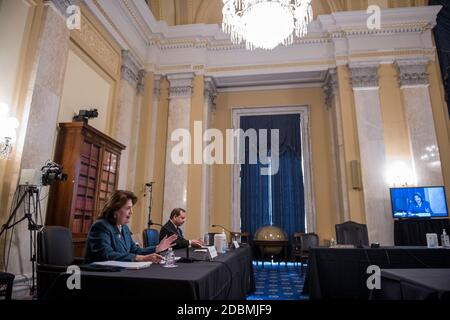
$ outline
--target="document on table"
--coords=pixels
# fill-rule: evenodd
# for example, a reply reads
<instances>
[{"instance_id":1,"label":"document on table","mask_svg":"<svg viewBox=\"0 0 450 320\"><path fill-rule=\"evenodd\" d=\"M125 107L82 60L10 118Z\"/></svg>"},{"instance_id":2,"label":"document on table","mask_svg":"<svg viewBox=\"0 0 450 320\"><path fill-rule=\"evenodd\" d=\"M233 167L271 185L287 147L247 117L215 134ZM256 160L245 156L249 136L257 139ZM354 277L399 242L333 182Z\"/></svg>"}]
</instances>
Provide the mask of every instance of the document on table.
<instances>
[{"instance_id":1,"label":"document on table","mask_svg":"<svg viewBox=\"0 0 450 320\"><path fill-rule=\"evenodd\" d=\"M119 267L127 269L140 269L147 268L151 266L152 262L132 262L112 261L104 261L102 262L94 262L93 265L107 266L112 267Z\"/></svg>"}]
</instances>

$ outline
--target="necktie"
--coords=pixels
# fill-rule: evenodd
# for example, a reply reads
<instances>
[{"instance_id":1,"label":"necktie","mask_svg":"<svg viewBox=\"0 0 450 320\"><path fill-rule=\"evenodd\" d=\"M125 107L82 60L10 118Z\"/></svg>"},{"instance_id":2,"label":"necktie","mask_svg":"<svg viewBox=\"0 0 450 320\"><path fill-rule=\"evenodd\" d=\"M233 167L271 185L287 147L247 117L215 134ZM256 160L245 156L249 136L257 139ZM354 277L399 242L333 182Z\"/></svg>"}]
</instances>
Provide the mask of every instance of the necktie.
<instances>
[{"instance_id":1,"label":"necktie","mask_svg":"<svg viewBox=\"0 0 450 320\"><path fill-rule=\"evenodd\" d=\"M183 237L182 230L179 228L177 228L178 235L181 237Z\"/></svg>"}]
</instances>

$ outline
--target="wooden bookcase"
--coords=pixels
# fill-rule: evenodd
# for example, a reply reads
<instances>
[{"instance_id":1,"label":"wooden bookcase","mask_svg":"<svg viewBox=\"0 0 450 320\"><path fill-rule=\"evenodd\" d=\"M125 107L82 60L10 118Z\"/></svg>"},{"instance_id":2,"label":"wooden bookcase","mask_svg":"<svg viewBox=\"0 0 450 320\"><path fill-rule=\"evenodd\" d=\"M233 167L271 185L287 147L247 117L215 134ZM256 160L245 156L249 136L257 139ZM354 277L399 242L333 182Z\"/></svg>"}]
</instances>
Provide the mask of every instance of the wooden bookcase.
<instances>
[{"instance_id":1,"label":"wooden bookcase","mask_svg":"<svg viewBox=\"0 0 450 320\"><path fill-rule=\"evenodd\" d=\"M50 189L46 220L46 225L57 225L64 226L72 230L75 256L80 257L84 256L85 241L90 228L100 212L108 198L117 187L119 172L121 152L125 149L123 145L96 129L82 122L72 122L68 123L60 123L54 160L63 166L63 172L68 175L67 181L54 181Z\"/></svg>"}]
</instances>

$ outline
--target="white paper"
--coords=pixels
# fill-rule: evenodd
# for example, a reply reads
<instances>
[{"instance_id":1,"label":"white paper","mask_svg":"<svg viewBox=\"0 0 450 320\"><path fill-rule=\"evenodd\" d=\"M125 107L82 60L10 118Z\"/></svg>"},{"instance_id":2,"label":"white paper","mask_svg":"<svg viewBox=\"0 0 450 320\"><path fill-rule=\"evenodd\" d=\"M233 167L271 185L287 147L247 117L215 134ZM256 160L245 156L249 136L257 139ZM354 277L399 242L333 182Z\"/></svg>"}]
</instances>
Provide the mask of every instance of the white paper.
<instances>
[{"instance_id":1,"label":"white paper","mask_svg":"<svg viewBox=\"0 0 450 320\"><path fill-rule=\"evenodd\" d=\"M207 248L209 253L210 259L212 259L216 257L217 257L218 254L217 253L215 246L208 246Z\"/></svg>"},{"instance_id":2,"label":"white paper","mask_svg":"<svg viewBox=\"0 0 450 320\"><path fill-rule=\"evenodd\" d=\"M152 262L131 262L113 261L106 261L102 262L96 262L92 264L96 265L105 266L115 267L119 267L129 269L140 269L147 268L151 266Z\"/></svg>"},{"instance_id":3,"label":"white paper","mask_svg":"<svg viewBox=\"0 0 450 320\"><path fill-rule=\"evenodd\" d=\"M436 233L427 233L426 235L427 243L427 247L430 248L437 248L438 246L438 238Z\"/></svg>"}]
</instances>

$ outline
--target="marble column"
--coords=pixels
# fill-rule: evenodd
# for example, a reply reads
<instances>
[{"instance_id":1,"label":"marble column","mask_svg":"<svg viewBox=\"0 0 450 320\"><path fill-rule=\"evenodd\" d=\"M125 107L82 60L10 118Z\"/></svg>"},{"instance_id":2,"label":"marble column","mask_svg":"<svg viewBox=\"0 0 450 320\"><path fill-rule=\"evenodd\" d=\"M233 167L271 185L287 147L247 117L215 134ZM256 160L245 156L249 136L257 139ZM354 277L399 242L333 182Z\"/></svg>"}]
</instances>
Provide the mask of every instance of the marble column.
<instances>
[{"instance_id":1,"label":"marble column","mask_svg":"<svg viewBox=\"0 0 450 320\"><path fill-rule=\"evenodd\" d=\"M154 172L156 149L157 125L159 106L159 101L161 93L161 75L154 75L154 84L153 89L152 108L151 117L150 132L150 144L148 169L149 175L151 181L155 181L154 176Z\"/></svg>"},{"instance_id":2,"label":"marble column","mask_svg":"<svg viewBox=\"0 0 450 320\"><path fill-rule=\"evenodd\" d=\"M40 169L48 159L53 159L57 132L57 120L62 96L64 75L69 48L69 41L70 33L66 26L65 19L51 0L45 3L42 19L42 28L40 32L29 83L22 121L22 125L26 128L24 136L20 169ZM31 264L29 260L29 233L26 222L21 222L15 229L11 251L8 271L17 275L31 275ZM46 198L41 204L44 222L46 210ZM47 188L42 188L42 194L47 194ZM22 208L18 212L23 213Z\"/></svg>"},{"instance_id":3,"label":"marble column","mask_svg":"<svg viewBox=\"0 0 450 320\"><path fill-rule=\"evenodd\" d=\"M433 118L429 88L429 81L427 71L428 60L422 59L414 60L398 60L395 62L398 72L398 78L404 101L407 124L412 152L415 171L418 185L443 185L443 179L435 127Z\"/></svg>"},{"instance_id":4,"label":"marble column","mask_svg":"<svg viewBox=\"0 0 450 320\"><path fill-rule=\"evenodd\" d=\"M161 75L153 75L147 84L149 86L153 80L153 91L151 94L151 99L146 99L145 104L150 104L144 108L150 108L149 112L142 109L141 118L146 123L141 123L140 147L146 154L140 156L138 161L143 163L138 163L143 169L145 174L142 178L138 177L139 181L136 187L139 191L139 187L144 195L145 189L144 184L148 182L156 182L157 185L162 185L164 182L155 180L155 172L156 146L159 106ZM148 219L148 209L150 205L150 201L152 201L152 210L151 219L156 222L159 222L159 219L155 219L157 215L154 208L155 185L153 185L152 194L152 199L149 197L141 198L141 203L140 207L142 215L141 220L141 230L147 227Z\"/></svg>"},{"instance_id":5,"label":"marble column","mask_svg":"<svg viewBox=\"0 0 450 320\"><path fill-rule=\"evenodd\" d=\"M113 136L120 142L126 146L126 149L122 152L120 164L120 168L118 188L121 189L133 190L134 186L136 165L137 147L137 140L139 129L140 108L143 89L142 84L145 77L145 73L131 55L129 51L124 50L122 53L122 61L120 87L119 101L114 121Z\"/></svg>"},{"instance_id":6,"label":"marble column","mask_svg":"<svg viewBox=\"0 0 450 320\"><path fill-rule=\"evenodd\" d=\"M346 166L342 124L341 106L340 102L337 75L337 70L335 68L329 70L323 87L325 95L325 100L327 109L329 116L330 131L332 147L333 180L334 191L337 223L340 223L349 220L349 204L348 189L346 177Z\"/></svg>"},{"instance_id":7,"label":"marble column","mask_svg":"<svg viewBox=\"0 0 450 320\"><path fill-rule=\"evenodd\" d=\"M141 116L144 100L144 94L145 80L147 73L145 70L141 69L138 72L138 79L135 92L135 100L133 112L129 114L132 118L131 131L131 137L129 145L129 151L128 172L127 172L129 176L127 181L129 187L134 186L133 191L138 194L142 191L142 185L136 186L136 175L138 174L137 169L138 153L141 152L141 137L139 136L140 128L143 124L145 126L146 124L140 122L145 121Z\"/></svg>"},{"instance_id":8,"label":"marble column","mask_svg":"<svg viewBox=\"0 0 450 320\"><path fill-rule=\"evenodd\" d=\"M389 196L387 183L385 178L386 166L385 139L379 94L378 73L378 64L355 64L349 66L351 72L353 92L354 91L357 126L359 142L364 199L366 221L369 233L369 240L372 242L378 242L383 245L393 245L394 241L393 232L393 221L389 209Z\"/></svg>"},{"instance_id":9,"label":"marble column","mask_svg":"<svg viewBox=\"0 0 450 320\"><path fill-rule=\"evenodd\" d=\"M207 233L210 225L210 216L213 205L213 173L213 166L203 163L202 166L202 182L201 225L201 230L202 234ZM206 130L211 128L212 121L212 117L216 107L215 103L215 99L217 95L217 90L213 78L205 76L203 114L203 128ZM203 151L208 143L204 142L203 141Z\"/></svg>"},{"instance_id":10,"label":"marble column","mask_svg":"<svg viewBox=\"0 0 450 320\"><path fill-rule=\"evenodd\" d=\"M167 133L166 156L164 191L163 221L167 221L172 210L178 207L187 209L187 193L188 171L188 164L176 164L172 159L172 148L180 142L177 140L172 142L172 133L178 129L186 129L189 133L190 124L191 100L193 89L193 85L194 73L182 73L180 74L169 74L167 77L170 86L169 91L169 107ZM192 161L191 156L188 157ZM189 156L191 154L189 149ZM177 136L175 139L179 139Z\"/></svg>"}]
</instances>

